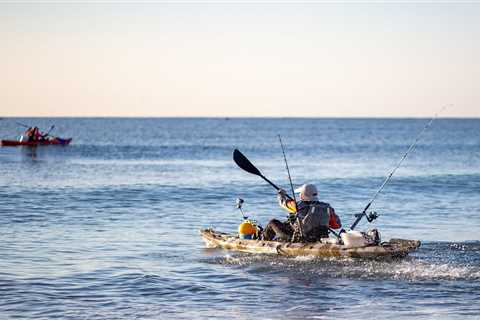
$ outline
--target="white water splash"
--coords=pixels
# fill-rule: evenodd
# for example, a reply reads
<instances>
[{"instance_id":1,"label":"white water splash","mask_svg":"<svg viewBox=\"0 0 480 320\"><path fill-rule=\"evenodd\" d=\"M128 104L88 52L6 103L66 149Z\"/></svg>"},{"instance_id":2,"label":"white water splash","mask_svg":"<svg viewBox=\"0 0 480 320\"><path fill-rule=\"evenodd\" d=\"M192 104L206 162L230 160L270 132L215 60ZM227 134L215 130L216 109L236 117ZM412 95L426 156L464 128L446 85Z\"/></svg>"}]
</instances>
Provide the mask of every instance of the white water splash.
<instances>
[{"instance_id":1,"label":"white water splash","mask_svg":"<svg viewBox=\"0 0 480 320\"><path fill-rule=\"evenodd\" d=\"M421 280L476 280L480 279L480 270L479 266L467 265L458 265L454 263L429 263L431 262L412 260L414 261L403 262L397 265L391 270L391 274L394 279Z\"/></svg>"},{"instance_id":2,"label":"white water splash","mask_svg":"<svg viewBox=\"0 0 480 320\"><path fill-rule=\"evenodd\" d=\"M217 263L230 265L247 266L269 265L274 270L287 272L290 270L301 271L302 273L315 275L316 277L364 279L385 279L409 281L460 280L464 280L471 281L480 280L480 266L477 265L461 264L454 262L434 262L415 258L403 260L384 261L370 260L360 260L349 258L321 258L310 256L301 256L293 258L289 258L274 256L254 255L246 254L234 255L228 254L216 260Z\"/></svg>"}]
</instances>

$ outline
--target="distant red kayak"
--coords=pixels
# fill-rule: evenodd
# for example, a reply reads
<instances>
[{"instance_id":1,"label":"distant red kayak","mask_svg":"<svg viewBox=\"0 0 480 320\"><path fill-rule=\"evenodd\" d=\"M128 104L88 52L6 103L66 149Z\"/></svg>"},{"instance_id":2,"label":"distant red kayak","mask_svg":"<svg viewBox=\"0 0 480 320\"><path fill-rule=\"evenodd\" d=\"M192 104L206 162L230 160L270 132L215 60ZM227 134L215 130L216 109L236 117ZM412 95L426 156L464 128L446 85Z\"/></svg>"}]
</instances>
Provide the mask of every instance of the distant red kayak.
<instances>
[{"instance_id":1,"label":"distant red kayak","mask_svg":"<svg viewBox=\"0 0 480 320\"><path fill-rule=\"evenodd\" d=\"M59 138L52 138L54 139L50 139L38 141L32 141L28 142L28 141L6 140L1 140L1 145L4 146L28 146L49 145L68 145L72 140L72 138L65 139Z\"/></svg>"}]
</instances>

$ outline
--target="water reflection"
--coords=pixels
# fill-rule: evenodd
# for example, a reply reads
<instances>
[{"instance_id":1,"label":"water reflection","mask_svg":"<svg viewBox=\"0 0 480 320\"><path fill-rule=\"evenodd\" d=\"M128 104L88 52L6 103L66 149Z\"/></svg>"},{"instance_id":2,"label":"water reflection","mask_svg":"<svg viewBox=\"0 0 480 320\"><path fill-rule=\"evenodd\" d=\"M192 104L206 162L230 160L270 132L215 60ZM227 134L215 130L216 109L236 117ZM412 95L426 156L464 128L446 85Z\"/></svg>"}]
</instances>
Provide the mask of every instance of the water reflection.
<instances>
[{"instance_id":1,"label":"water reflection","mask_svg":"<svg viewBox=\"0 0 480 320\"><path fill-rule=\"evenodd\" d=\"M19 148L21 148L21 150L22 158L27 160L38 160L37 146L24 146Z\"/></svg>"}]
</instances>

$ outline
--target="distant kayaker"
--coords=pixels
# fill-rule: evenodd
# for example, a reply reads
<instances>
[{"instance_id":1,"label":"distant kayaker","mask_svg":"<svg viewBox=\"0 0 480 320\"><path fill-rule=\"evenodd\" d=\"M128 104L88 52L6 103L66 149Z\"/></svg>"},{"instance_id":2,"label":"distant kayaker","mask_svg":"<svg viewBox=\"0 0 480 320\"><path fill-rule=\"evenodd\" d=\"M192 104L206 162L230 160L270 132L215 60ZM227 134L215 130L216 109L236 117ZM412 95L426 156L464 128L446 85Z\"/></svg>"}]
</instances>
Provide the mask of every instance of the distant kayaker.
<instances>
[{"instance_id":1,"label":"distant kayaker","mask_svg":"<svg viewBox=\"0 0 480 320\"><path fill-rule=\"evenodd\" d=\"M290 200L287 196L285 190L280 189L278 193L278 199L280 206L289 211L291 214L288 220L284 222L274 219L269 222L265 228L263 234L263 240L270 240L277 239L279 240L288 241L293 237L294 233L303 238L303 241L318 241L319 239L328 237L329 228L336 229L341 228L341 222L333 207L327 203L318 201L318 194L316 186L312 184L305 184L294 191L300 194L300 200L295 204L295 200Z\"/></svg>"},{"instance_id":2,"label":"distant kayaker","mask_svg":"<svg viewBox=\"0 0 480 320\"><path fill-rule=\"evenodd\" d=\"M27 137L27 141L29 142L33 142L35 140L34 135L34 129L33 127L29 127L25 132L25 137Z\"/></svg>"},{"instance_id":3,"label":"distant kayaker","mask_svg":"<svg viewBox=\"0 0 480 320\"><path fill-rule=\"evenodd\" d=\"M41 140L42 138L42 136L38 127L34 127L34 131L33 136L34 134L34 140L37 141Z\"/></svg>"},{"instance_id":4,"label":"distant kayaker","mask_svg":"<svg viewBox=\"0 0 480 320\"><path fill-rule=\"evenodd\" d=\"M28 141L31 142L40 141L44 141L47 134L42 134L39 129L38 127L32 127L28 128L25 134L28 138Z\"/></svg>"}]
</instances>

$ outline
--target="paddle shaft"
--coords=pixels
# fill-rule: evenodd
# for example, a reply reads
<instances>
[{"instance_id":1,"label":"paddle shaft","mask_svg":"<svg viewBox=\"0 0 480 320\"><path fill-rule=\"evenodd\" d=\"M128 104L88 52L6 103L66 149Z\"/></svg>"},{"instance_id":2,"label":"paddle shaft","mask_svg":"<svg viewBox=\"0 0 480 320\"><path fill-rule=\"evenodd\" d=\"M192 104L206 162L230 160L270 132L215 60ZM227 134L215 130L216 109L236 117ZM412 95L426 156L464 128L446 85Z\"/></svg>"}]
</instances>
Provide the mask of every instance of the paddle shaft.
<instances>
[{"instance_id":1,"label":"paddle shaft","mask_svg":"<svg viewBox=\"0 0 480 320\"><path fill-rule=\"evenodd\" d=\"M19 122L15 122L16 124L22 126L26 128L27 128L31 127L27 125Z\"/></svg>"},{"instance_id":2,"label":"paddle shaft","mask_svg":"<svg viewBox=\"0 0 480 320\"><path fill-rule=\"evenodd\" d=\"M243 170L247 172L258 176L265 180L268 183L274 188L278 191L280 188L263 175L249 160L245 155L244 155L237 149L235 149L233 153L233 159L236 164ZM290 199L288 200L293 200L290 196L286 196Z\"/></svg>"},{"instance_id":3,"label":"paddle shaft","mask_svg":"<svg viewBox=\"0 0 480 320\"><path fill-rule=\"evenodd\" d=\"M56 126L52 125L46 134L43 135L43 137L45 137L49 136L50 133L55 127Z\"/></svg>"},{"instance_id":4,"label":"paddle shaft","mask_svg":"<svg viewBox=\"0 0 480 320\"><path fill-rule=\"evenodd\" d=\"M278 191L281 189L272 182L264 176L262 174L258 175L262 178L273 187ZM290 200L295 200L287 194L286 193L286 197Z\"/></svg>"},{"instance_id":5,"label":"paddle shaft","mask_svg":"<svg viewBox=\"0 0 480 320\"><path fill-rule=\"evenodd\" d=\"M45 137L48 136L51 131L55 128L55 125L52 125L46 134L42 135ZM23 123L19 122L14 122L18 125L22 126L26 128L31 128L31 126L29 126Z\"/></svg>"}]
</instances>

